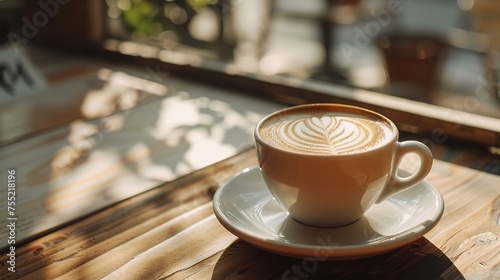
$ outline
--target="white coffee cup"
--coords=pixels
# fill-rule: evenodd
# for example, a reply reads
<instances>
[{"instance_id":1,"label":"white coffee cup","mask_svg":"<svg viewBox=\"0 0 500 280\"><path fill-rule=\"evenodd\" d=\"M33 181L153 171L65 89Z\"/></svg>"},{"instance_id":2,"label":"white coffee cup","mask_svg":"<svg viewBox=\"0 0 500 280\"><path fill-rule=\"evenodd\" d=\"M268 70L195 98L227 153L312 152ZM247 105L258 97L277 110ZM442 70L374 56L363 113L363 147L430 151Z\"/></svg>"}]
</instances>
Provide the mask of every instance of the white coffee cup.
<instances>
[{"instance_id":1,"label":"white coffee cup","mask_svg":"<svg viewBox=\"0 0 500 280\"><path fill-rule=\"evenodd\" d=\"M320 227L331 227L344 226L360 219L373 203L380 203L391 195L413 186L425 178L430 171L433 161L431 151L423 144L417 141L398 142L399 132L394 123L383 115L363 108L337 104L309 104L284 109L266 116L257 125L254 133L259 164L263 177L272 195L288 212L291 217L303 224ZM400 161L406 154L416 154L420 159L420 167L408 177L399 177L397 172Z\"/></svg>"}]
</instances>

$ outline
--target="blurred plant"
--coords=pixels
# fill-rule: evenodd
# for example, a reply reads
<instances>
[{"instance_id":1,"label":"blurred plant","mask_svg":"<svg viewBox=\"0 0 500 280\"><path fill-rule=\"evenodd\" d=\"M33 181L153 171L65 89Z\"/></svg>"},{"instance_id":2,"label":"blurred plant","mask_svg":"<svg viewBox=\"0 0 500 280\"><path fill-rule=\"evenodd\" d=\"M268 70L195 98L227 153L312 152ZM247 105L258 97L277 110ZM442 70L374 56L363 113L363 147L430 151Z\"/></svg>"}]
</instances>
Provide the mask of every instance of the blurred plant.
<instances>
[{"instance_id":1,"label":"blurred plant","mask_svg":"<svg viewBox=\"0 0 500 280\"><path fill-rule=\"evenodd\" d=\"M224 57L233 53L225 46L221 46L221 35L224 30L220 27L226 12L230 11L234 2L240 1L238 0L126 0L106 0L108 11L109 28L111 36L122 39L136 41L148 44L157 44L165 48L178 47L187 47L202 50L206 53L217 53ZM225 43L231 45L231 37L227 37Z\"/></svg>"},{"instance_id":2,"label":"blurred plant","mask_svg":"<svg viewBox=\"0 0 500 280\"><path fill-rule=\"evenodd\" d=\"M123 18L125 25L135 33L141 33L149 36L154 34L157 30L157 17L156 19L157 10L151 0L125 0L120 2L127 2L123 6L128 7L123 10Z\"/></svg>"},{"instance_id":3,"label":"blurred plant","mask_svg":"<svg viewBox=\"0 0 500 280\"><path fill-rule=\"evenodd\" d=\"M196 11L198 11L206 7L206 6L215 4L219 1L217 0L191 0L183 1L185 0L175 1L177 2L185 2Z\"/></svg>"}]
</instances>

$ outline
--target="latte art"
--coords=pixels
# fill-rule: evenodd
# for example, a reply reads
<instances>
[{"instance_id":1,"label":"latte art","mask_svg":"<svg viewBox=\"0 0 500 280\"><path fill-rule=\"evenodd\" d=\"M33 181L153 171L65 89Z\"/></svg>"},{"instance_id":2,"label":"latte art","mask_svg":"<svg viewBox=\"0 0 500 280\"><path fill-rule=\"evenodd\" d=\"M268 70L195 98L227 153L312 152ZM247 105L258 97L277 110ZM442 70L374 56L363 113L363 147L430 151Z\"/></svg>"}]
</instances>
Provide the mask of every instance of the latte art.
<instances>
[{"instance_id":1,"label":"latte art","mask_svg":"<svg viewBox=\"0 0 500 280\"><path fill-rule=\"evenodd\" d=\"M327 155L330 154L349 154L364 151L382 144L390 133L390 129L385 124L371 119L353 115L329 115L317 117L295 115L293 118L288 118L275 120L266 125L261 128L261 136L273 145L283 149L299 153Z\"/></svg>"}]
</instances>

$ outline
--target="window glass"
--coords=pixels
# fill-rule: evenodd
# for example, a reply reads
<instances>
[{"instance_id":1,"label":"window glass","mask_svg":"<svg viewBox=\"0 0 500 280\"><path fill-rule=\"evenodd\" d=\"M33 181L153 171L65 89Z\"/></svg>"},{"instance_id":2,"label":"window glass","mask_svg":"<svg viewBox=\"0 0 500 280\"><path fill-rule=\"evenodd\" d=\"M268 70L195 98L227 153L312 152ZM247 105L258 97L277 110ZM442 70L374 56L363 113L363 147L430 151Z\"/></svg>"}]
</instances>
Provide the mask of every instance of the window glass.
<instances>
[{"instance_id":1,"label":"window glass","mask_svg":"<svg viewBox=\"0 0 500 280\"><path fill-rule=\"evenodd\" d=\"M274 75L336 83L443 106L449 108L499 118L500 114L500 102L498 94L499 42L497 31L500 26L500 3L496 1L452 0L437 1L425 0L416 1L384 0L369 1L355 0L325 1L274 0L106 0L108 28L111 39L129 40L166 49L177 50L197 55L207 60L211 59L226 63L239 71L269 76Z\"/></svg>"}]
</instances>

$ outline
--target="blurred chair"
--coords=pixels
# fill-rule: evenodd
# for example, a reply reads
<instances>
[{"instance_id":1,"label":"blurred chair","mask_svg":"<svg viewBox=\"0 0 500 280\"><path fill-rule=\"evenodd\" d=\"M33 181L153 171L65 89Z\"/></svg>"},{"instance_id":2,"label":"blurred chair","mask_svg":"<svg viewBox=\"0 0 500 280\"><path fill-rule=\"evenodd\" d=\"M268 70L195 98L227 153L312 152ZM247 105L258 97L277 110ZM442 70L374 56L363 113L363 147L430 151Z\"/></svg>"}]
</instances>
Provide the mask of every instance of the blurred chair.
<instances>
[{"instance_id":1,"label":"blurred chair","mask_svg":"<svg viewBox=\"0 0 500 280\"><path fill-rule=\"evenodd\" d=\"M423 101L430 101L437 84L438 74L443 56L449 46L445 41L440 38L430 36L403 34L393 34L384 36L379 39L379 45L382 51L385 61L387 73L392 85L408 85L407 90L411 87L418 91L412 95L412 99L419 99Z\"/></svg>"}]
</instances>

